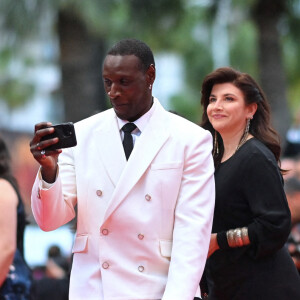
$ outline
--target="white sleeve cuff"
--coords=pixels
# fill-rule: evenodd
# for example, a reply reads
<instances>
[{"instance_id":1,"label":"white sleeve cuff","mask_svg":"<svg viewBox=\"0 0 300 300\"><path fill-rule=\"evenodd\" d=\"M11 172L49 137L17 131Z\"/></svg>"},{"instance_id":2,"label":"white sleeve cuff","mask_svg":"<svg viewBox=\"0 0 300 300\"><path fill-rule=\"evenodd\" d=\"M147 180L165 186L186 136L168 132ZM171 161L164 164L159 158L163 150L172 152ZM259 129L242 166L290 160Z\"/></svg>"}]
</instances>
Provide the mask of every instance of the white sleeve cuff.
<instances>
[{"instance_id":1,"label":"white sleeve cuff","mask_svg":"<svg viewBox=\"0 0 300 300\"><path fill-rule=\"evenodd\" d=\"M58 176L59 171L59 167L57 167L57 171L56 175L55 180L53 183L49 183L44 180L43 179L41 173L41 168L40 166L38 173L38 177L40 181L40 188L43 189L47 190L51 188L54 184Z\"/></svg>"}]
</instances>

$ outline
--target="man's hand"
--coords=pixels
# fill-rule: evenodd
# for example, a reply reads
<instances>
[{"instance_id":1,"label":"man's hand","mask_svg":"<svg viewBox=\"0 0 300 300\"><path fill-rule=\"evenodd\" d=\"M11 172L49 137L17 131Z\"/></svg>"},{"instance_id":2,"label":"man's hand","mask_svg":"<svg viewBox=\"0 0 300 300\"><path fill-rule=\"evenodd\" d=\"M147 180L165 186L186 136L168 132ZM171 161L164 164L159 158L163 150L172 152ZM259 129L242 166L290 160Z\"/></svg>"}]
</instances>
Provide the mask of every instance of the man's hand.
<instances>
[{"instance_id":1,"label":"man's hand","mask_svg":"<svg viewBox=\"0 0 300 300\"><path fill-rule=\"evenodd\" d=\"M52 184L55 180L57 170L57 166L58 156L62 151L61 149L55 150L46 150L45 148L58 142L58 138L48 139L41 142L41 138L45 136L54 132L54 128L52 127L52 123L48 122L42 122L35 125L35 131L33 139L30 142L30 150L32 154L35 159L41 166L41 171L42 177L45 181Z\"/></svg>"}]
</instances>

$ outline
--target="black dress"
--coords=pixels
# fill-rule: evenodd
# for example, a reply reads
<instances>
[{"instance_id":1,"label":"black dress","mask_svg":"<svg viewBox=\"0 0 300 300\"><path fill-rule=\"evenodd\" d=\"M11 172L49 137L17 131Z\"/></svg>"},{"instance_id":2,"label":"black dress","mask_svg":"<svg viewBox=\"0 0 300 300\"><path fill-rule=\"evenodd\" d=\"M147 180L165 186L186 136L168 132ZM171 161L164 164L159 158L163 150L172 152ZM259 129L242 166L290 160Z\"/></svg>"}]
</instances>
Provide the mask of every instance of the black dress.
<instances>
[{"instance_id":1,"label":"black dress","mask_svg":"<svg viewBox=\"0 0 300 300\"><path fill-rule=\"evenodd\" d=\"M221 249L216 251L207 261L205 270L210 300L253 300L300 299L300 278L292 260L287 250L284 246L290 231L290 213L283 188L282 178L273 154L268 148L256 139L252 138L245 143L232 157L218 166L215 171L216 191L216 200L212 233L217 233L217 239ZM238 248L229 248L226 237L226 230L247 226L251 244L247 246Z\"/></svg>"},{"instance_id":2,"label":"black dress","mask_svg":"<svg viewBox=\"0 0 300 300\"><path fill-rule=\"evenodd\" d=\"M24 235L25 227L27 224L26 216L25 211L24 205L23 203L20 195L17 191L19 200L17 208L17 246L24 259Z\"/></svg>"}]
</instances>

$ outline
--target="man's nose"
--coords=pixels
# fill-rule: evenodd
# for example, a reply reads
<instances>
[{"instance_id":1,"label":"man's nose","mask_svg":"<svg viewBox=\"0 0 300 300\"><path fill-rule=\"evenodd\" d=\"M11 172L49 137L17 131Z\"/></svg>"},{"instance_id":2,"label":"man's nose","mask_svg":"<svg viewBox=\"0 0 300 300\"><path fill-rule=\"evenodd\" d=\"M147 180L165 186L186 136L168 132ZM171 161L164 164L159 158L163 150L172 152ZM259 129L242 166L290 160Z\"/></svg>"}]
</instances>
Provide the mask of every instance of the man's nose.
<instances>
[{"instance_id":1,"label":"man's nose","mask_svg":"<svg viewBox=\"0 0 300 300\"><path fill-rule=\"evenodd\" d=\"M108 95L110 98L115 98L120 95L120 90L117 84L113 83L110 88L110 92L109 90Z\"/></svg>"}]
</instances>

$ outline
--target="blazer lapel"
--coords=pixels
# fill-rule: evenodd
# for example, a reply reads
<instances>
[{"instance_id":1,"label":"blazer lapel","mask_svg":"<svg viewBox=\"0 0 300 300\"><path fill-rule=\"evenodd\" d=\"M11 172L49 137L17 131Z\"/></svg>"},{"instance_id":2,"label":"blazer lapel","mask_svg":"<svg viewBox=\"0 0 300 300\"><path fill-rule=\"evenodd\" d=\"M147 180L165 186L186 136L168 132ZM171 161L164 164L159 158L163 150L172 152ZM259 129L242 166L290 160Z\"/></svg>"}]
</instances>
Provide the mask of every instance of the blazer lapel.
<instances>
[{"instance_id":1,"label":"blazer lapel","mask_svg":"<svg viewBox=\"0 0 300 300\"><path fill-rule=\"evenodd\" d=\"M126 164L126 160L121 140L116 117L112 109L110 114L108 114L107 119L102 124L102 126L97 129L93 132L94 138L97 144L98 153L105 168L109 177L114 185L117 186L120 177Z\"/></svg>"},{"instance_id":2,"label":"blazer lapel","mask_svg":"<svg viewBox=\"0 0 300 300\"><path fill-rule=\"evenodd\" d=\"M157 100L157 106L146 128L142 133L134 147L130 157L119 179L118 183L110 201L104 217L104 222L109 216L124 199L147 169L156 155L167 140L169 136L168 124L165 111Z\"/></svg>"}]
</instances>

